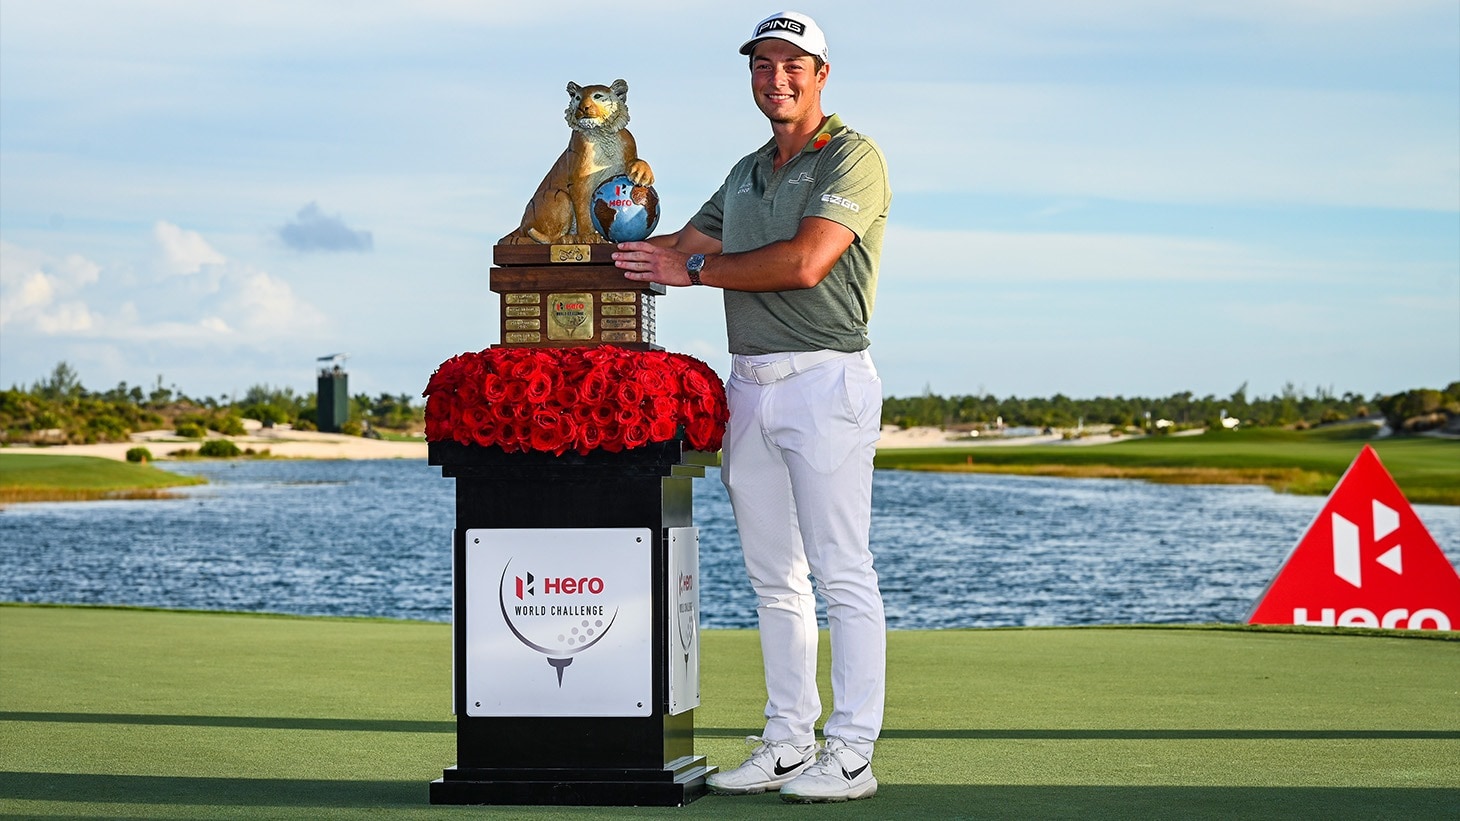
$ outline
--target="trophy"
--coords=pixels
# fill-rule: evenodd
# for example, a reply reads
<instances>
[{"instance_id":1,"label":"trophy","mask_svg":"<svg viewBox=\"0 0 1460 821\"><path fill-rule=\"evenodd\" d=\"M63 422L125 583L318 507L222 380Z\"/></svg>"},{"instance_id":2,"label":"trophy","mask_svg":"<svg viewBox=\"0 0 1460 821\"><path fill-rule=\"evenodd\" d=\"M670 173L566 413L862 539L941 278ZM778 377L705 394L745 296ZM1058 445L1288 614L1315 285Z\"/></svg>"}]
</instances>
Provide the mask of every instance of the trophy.
<instances>
[{"instance_id":1,"label":"trophy","mask_svg":"<svg viewBox=\"0 0 1460 821\"><path fill-rule=\"evenodd\" d=\"M654 342L654 297L666 292L662 284L629 282L613 264L610 256L617 243L648 238L659 219L659 202L650 165L638 156L635 139L628 130L627 83L620 78L608 86L567 84L570 101L564 116L571 130L570 142L549 170L525 208L520 224L495 245L490 288L501 295L501 345L509 347L549 347L608 344L639 350L661 350Z\"/></svg>"}]
</instances>

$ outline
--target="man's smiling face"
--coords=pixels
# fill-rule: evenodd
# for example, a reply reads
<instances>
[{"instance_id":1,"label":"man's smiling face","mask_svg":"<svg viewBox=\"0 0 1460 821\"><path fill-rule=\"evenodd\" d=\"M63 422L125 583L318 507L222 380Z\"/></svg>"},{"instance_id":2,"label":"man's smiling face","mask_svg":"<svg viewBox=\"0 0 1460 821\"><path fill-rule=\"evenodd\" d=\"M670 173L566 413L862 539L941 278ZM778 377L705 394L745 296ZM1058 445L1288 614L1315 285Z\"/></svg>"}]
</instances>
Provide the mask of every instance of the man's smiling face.
<instances>
[{"instance_id":1,"label":"man's smiling face","mask_svg":"<svg viewBox=\"0 0 1460 821\"><path fill-rule=\"evenodd\" d=\"M775 38L765 40L755 46L751 59L752 90L758 107L772 123L797 124L814 117L819 122L821 115L820 96L829 72L829 66L824 64L818 70L815 58L788 42Z\"/></svg>"}]
</instances>

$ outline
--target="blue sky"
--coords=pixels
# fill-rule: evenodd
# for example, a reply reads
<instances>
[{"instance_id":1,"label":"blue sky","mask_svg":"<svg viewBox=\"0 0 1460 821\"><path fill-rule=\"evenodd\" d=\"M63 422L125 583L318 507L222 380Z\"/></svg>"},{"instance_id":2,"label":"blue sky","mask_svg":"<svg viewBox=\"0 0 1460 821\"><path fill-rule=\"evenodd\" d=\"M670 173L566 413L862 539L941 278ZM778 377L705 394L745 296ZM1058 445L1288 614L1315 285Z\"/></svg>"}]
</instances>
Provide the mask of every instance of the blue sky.
<instances>
[{"instance_id":1,"label":"blue sky","mask_svg":"<svg viewBox=\"0 0 1460 821\"><path fill-rule=\"evenodd\" d=\"M1460 5L1451 0L1034 1L1023 3L801 2L826 30L833 60L825 105L884 147L895 194L871 336L886 393L1030 395L1228 395L1245 383L1250 397L1284 390L1384 393L1460 380ZM5 0L0 6L0 386L29 385L65 359L92 389L163 382L195 395L224 396L262 384L312 391L315 356L348 351L352 393L418 393L441 360L497 342L497 300L487 287L492 243L515 226L528 196L567 141L564 85L626 79L639 152L656 169L665 230L683 225L738 158L768 138L737 49L757 20L773 10L711 2L579 3L174 1ZM675 289L658 300L659 344L727 368L719 292Z\"/></svg>"}]
</instances>

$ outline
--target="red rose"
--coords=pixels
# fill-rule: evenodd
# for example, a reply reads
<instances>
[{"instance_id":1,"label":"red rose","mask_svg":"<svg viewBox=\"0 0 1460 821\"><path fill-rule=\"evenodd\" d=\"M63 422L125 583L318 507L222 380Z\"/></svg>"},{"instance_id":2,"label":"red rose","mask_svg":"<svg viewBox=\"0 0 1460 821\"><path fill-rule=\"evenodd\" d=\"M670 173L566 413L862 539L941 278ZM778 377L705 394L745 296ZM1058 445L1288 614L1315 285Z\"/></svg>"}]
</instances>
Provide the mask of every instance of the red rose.
<instances>
[{"instance_id":1,"label":"red rose","mask_svg":"<svg viewBox=\"0 0 1460 821\"><path fill-rule=\"evenodd\" d=\"M559 440L559 422L561 415L557 411L549 409L540 409L533 416L530 432L529 444L532 449L542 451L551 451L566 443Z\"/></svg>"},{"instance_id":2,"label":"red rose","mask_svg":"<svg viewBox=\"0 0 1460 821\"><path fill-rule=\"evenodd\" d=\"M716 424L714 420L704 417L699 417L689 421L686 427L686 436L691 445L697 450L711 452L718 451L722 445L723 427Z\"/></svg>"},{"instance_id":3,"label":"red rose","mask_svg":"<svg viewBox=\"0 0 1460 821\"><path fill-rule=\"evenodd\" d=\"M483 400L491 405L502 401L506 393L507 386L501 376L495 373L488 372L483 374L480 381L480 393Z\"/></svg>"},{"instance_id":4,"label":"red rose","mask_svg":"<svg viewBox=\"0 0 1460 821\"><path fill-rule=\"evenodd\" d=\"M475 428L472 435L472 439L476 444L484 446L489 446L497 444L499 439L499 429L493 420L487 418L479 427Z\"/></svg>"},{"instance_id":5,"label":"red rose","mask_svg":"<svg viewBox=\"0 0 1460 821\"><path fill-rule=\"evenodd\" d=\"M538 405L547 401L554 394L554 387L550 376L546 372L538 371L531 375L526 381L525 398L531 404Z\"/></svg>"},{"instance_id":6,"label":"red rose","mask_svg":"<svg viewBox=\"0 0 1460 821\"><path fill-rule=\"evenodd\" d=\"M649 442L650 432L648 426L641 421L623 426L622 431L623 444L627 449L641 446Z\"/></svg>"},{"instance_id":7,"label":"red rose","mask_svg":"<svg viewBox=\"0 0 1460 821\"><path fill-rule=\"evenodd\" d=\"M672 397L666 396L659 396L652 399L650 405L650 412L651 418L658 419L663 418L671 420L677 420L680 410L680 403Z\"/></svg>"},{"instance_id":8,"label":"red rose","mask_svg":"<svg viewBox=\"0 0 1460 821\"><path fill-rule=\"evenodd\" d=\"M607 394L609 381L607 372L600 369L594 369L584 377L578 390L580 401L596 405L604 400Z\"/></svg>"},{"instance_id":9,"label":"red rose","mask_svg":"<svg viewBox=\"0 0 1460 821\"><path fill-rule=\"evenodd\" d=\"M521 381L511 379L505 381L506 388L504 393L503 400L506 404L513 405L519 405L524 402L526 395L526 385Z\"/></svg>"},{"instance_id":10,"label":"red rose","mask_svg":"<svg viewBox=\"0 0 1460 821\"><path fill-rule=\"evenodd\" d=\"M649 425L649 441L660 442L667 441L674 438L679 428L677 421L671 417L659 417L652 420Z\"/></svg>"},{"instance_id":11,"label":"red rose","mask_svg":"<svg viewBox=\"0 0 1460 821\"><path fill-rule=\"evenodd\" d=\"M616 394L621 406L636 408L643 403L644 392L637 381L626 381L618 385Z\"/></svg>"},{"instance_id":12,"label":"red rose","mask_svg":"<svg viewBox=\"0 0 1460 821\"><path fill-rule=\"evenodd\" d=\"M662 365L658 367L645 367L637 372L636 379L645 394L652 397L657 396L667 396L674 392L677 386L671 382L666 369Z\"/></svg>"},{"instance_id":13,"label":"red rose","mask_svg":"<svg viewBox=\"0 0 1460 821\"><path fill-rule=\"evenodd\" d=\"M603 431L601 426L592 422L584 422L579 425L576 440L577 449L579 453L586 454L602 445L603 441Z\"/></svg>"}]
</instances>

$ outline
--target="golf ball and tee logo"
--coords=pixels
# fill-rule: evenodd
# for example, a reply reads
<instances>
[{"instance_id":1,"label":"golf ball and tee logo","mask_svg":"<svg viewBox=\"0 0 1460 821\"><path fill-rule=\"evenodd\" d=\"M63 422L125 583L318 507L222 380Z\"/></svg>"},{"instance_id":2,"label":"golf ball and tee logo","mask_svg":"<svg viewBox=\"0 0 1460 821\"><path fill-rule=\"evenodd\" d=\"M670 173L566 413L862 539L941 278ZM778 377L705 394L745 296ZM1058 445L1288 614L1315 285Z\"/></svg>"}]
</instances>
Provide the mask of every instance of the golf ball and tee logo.
<instances>
[{"instance_id":1,"label":"golf ball and tee logo","mask_svg":"<svg viewBox=\"0 0 1460 821\"><path fill-rule=\"evenodd\" d=\"M652 533L646 528L615 529L473 529L466 532L466 703L469 716L648 716L652 708L652 610L651 571Z\"/></svg>"},{"instance_id":2,"label":"golf ball and tee logo","mask_svg":"<svg viewBox=\"0 0 1460 821\"><path fill-rule=\"evenodd\" d=\"M499 606L506 626L522 644L546 656L549 665L557 671L558 684L561 688L565 668L573 662L573 656L598 644L608 633L618 613L618 607L606 614L604 605L595 603L573 604L536 604L536 583L541 583L544 599L551 596L585 597L585 601L594 602L604 599L606 584L601 577L544 577L538 580L531 572L508 579L511 564L510 560L503 571L499 587Z\"/></svg>"},{"instance_id":3,"label":"golf ball and tee logo","mask_svg":"<svg viewBox=\"0 0 1460 821\"><path fill-rule=\"evenodd\" d=\"M700 575L698 563L698 530L692 526L667 529L668 548L667 601L670 609L666 643L669 692L669 713L673 715L698 707L700 699L698 633L698 620L700 605Z\"/></svg>"}]
</instances>

